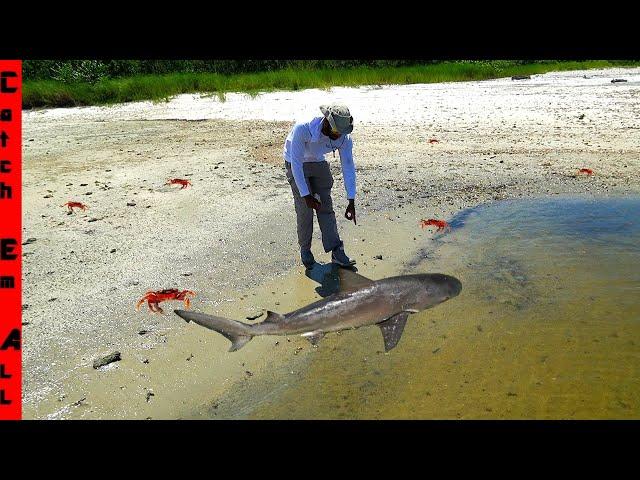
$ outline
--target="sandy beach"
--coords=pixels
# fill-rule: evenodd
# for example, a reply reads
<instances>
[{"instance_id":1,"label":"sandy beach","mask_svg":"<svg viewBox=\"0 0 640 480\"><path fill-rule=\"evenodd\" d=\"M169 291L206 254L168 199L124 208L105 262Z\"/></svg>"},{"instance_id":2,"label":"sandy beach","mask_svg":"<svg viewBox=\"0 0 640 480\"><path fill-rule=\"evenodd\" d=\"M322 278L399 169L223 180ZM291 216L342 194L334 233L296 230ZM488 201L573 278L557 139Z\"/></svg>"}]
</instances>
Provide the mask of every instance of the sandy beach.
<instances>
[{"instance_id":1,"label":"sandy beach","mask_svg":"<svg viewBox=\"0 0 640 480\"><path fill-rule=\"evenodd\" d=\"M267 93L256 97L230 93L224 102L211 95L182 95L163 103L142 102L114 106L30 111L23 114L23 304L23 406L25 418L55 419L134 418L198 418L215 410L225 396L286 371L295 379L315 350L303 337L258 337L240 352L228 353L228 340L180 320L172 311L180 302L162 304L165 315L153 315L145 306L138 312L134 306L146 291L167 288L194 290L193 309L241 320L267 309L285 313L320 298L298 259L293 202L283 167L282 144L294 121L319 114L318 105L338 101L348 104L354 117L354 155L357 171L357 227L343 217L346 200L338 158L327 155L335 178L333 197L341 235L361 274L375 279L400 273L435 234L418 226L420 218L449 218L457 212L493 200L567 194L623 195L640 193L640 68L550 73L515 82L509 78L488 81ZM123 360L94 370L94 359L119 350ZM194 186L183 190L164 183L174 177L189 179ZM318 262L330 260L322 250L316 223L314 249ZM64 202L81 201L90 208L68 215ZM593 169L594 176L575 175L579 168ZM628 82L610 83L616 77Z\"/></svg>"}]
</instances>

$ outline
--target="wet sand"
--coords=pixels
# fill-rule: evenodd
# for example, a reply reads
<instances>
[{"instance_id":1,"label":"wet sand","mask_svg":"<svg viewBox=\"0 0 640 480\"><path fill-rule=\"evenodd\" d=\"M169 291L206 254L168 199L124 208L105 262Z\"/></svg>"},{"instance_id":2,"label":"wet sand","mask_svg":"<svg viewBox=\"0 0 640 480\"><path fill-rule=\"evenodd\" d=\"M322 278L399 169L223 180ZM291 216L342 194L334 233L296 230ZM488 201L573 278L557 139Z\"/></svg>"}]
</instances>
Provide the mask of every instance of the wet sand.
<instances>
[{"instance_id":1,"label":"wet sand","mask_svg":"<svg viewBox=\"0 0 640 480\"><path fill-rule=\"evenodd\" d=\"M281 160L282 143L292 123L291 111L310 111L308 101L332 99L332 92L273 93L253 100L240 96L222 104L210 97L182 96L166 104L138 104L96 109L59 109L26 113L24 120L23 237L37 240L23 247L24 418L191 418L215 412L225 393L287 369L293 377L305 370L312 347L304 338L256 338L240 352L227 353L228 343L223 337L185 323L170 312L180 303L164 303L165 316L133 309L136 302L148 289L174 288L195 290L194 309L241 319L265 308L286 313L319 297L298 263L293 207ZM456 212L489 200L568 193L625 194L640 192L639 88L640 68L537 75L529 82L497 81L359 89L335 89L333 96L350 103L357 125L353 135L358 179L358 226L342 218L346 203L338 161L327 155L335 175L334 203L347 252L357 260L361 274L375 278L396 274L434 237L432 231L418 228L420 218L450 218ZM93 359L116 350L121 351L123 360L99 370L92 369ZM349 333L381 349L378 332L363 330ZM90 209L69 216L61 205L70 200L83 201ZM169 177L189 178L194 187L183 190L163 185ZM315 250L318 261L327 261L316 231ZM574 176L577 168L593 168L593 177ZM404 99L395 111L388 104L395 93ZM407 119L408 106L427 113ZM609 79L629 77L628 84L611 84ZM389 115L375 115L376 107Z\"/></svg>"},{"instance_id":2,"label":"wet sand","mask_svg":"<svg viewBox=\"0 0 640 480\"><path fill-rule=\"evenodd\" d=\"M636 419L640 417L640 372L637 346L640 341L640 302L640 198L570 198L554 196L552 200L541 199L494 202L455 217L452 231L436 236L401 273L444 270L460 279L464 286L460 296L432 309L411 316L398 346L388 354L383 351L379 328L370 328L326 337L308 356L304 368L291 374L284 369L237 386L213 408L201 412L194 418L309 419Z\"/></svg>"}]
</instances>

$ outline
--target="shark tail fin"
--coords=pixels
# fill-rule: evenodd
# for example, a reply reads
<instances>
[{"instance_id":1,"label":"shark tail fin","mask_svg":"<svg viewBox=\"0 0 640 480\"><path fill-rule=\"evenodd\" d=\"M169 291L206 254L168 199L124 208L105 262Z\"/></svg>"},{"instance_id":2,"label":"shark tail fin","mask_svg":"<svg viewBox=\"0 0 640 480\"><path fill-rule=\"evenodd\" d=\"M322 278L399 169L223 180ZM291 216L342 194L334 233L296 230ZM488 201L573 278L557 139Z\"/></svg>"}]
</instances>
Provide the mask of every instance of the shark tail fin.
<instances>
[{"instance_id":1,"label":"shark tail fin","mask_svg":"<svg viewBox=\"0 0 640 480\"><path fill-rule=\"evenodd\" d=\"M244 323L222 317L213 316L201 313L183 310L173 310L176 314L188 322L192 321L204 327L217 332L226 337L232 344L228 352L237 351L252 339L254 335L251 333L252 326Z\"/></svg>"}]
</instances>

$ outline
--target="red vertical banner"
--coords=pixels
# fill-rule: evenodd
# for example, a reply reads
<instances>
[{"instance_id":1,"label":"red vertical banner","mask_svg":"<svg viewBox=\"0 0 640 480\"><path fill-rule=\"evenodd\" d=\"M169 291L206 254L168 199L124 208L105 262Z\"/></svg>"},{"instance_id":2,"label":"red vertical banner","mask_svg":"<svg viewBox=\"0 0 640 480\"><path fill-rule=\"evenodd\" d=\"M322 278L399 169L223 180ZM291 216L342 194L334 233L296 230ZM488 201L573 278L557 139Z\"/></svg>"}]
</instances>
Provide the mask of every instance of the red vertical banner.
<instances>
[{"instance_id":1,"label":"red vertical banner","mask_svg":"<svg viewBox=\"0 0 640 480\"><path fill-rule=\"evenodd\" d=\"M21 395L22 391L22 357L21 270L22 190L21 151L22 138L21 125L22 97L22 62L18 60L0 60L0 420L21 419L22 413Z\"/></svg>"}]
</instances>

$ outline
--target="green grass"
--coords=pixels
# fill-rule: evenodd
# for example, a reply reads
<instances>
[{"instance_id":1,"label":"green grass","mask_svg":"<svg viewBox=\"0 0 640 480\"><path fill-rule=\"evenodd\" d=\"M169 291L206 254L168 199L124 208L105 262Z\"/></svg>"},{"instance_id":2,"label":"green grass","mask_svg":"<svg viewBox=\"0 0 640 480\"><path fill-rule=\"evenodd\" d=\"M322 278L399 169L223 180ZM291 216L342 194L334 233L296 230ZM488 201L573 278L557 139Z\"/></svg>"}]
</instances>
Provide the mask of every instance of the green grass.
<instances>
[{"instance_id":1,"label":"green grass","mask_svg":"<svg viewBox=\"0 0 640 480\"><path fill-rule=\"evenodd\" d=\"M361 67L349 69L288 69L265 72L228 75L212 73L179 73L163 75L136 76L125 78L103 79L94 84L84 83L65 83L53 80L39 80L25 81L23 85L23 108L60 107L100 105L145 100L164 101L178 94L197 92L218 95L222 100L226 92L243 92L255 95L259 93L280 90L299 90L309 88L325 89L336 86L384 85L480 80L518 75L527 75L558 71L640 65L639 61L596 61L562 62L548 61L525 64L509 61L453 61L418 66L381 68Z\"/></svg>"}]
</instances>

